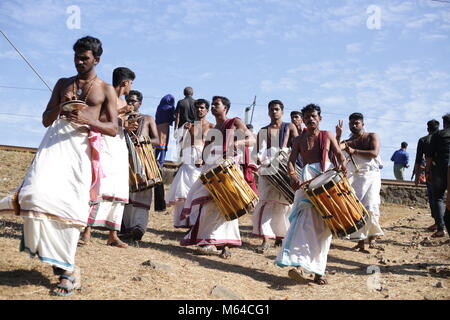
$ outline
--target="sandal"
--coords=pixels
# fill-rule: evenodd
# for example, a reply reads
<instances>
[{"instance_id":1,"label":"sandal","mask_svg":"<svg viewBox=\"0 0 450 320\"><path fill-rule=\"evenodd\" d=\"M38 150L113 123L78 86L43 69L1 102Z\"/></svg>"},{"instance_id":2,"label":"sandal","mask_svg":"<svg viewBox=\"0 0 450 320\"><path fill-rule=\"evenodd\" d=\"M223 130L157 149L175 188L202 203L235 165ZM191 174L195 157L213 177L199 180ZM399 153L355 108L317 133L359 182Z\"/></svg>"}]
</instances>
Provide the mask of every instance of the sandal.
<instances>
[{"instance_id":1,"label":"sandal","mask_svg":"<svg viewBox=\"0 0 450 320\"><path fill-rule=\"evenodd\" d=\"M264 243L258 247L257 247L255 251L258 253L264 253L271 247L269 243L267 242Z\"/></svg>"},{"instance_id":2,"label":"sandal","mask_svg":"<svg viewBox=\"0 0 450 320\"><path fill-rule=\"evenodd\" d=\"M86 237L82 236L78 241L78 246L85 246L89 244L90 242L90 237Z\"/></svg>"},{"instance_id":3,"label":"sandal","mask_svg":"<svg viewBox=\"0 0 450 320\"><path fill-rule=\"evenodd\" d=\"M217 255L217 251L215 247L216 246L210 245L206 245L208 246L199 247L196 252L199 255L205 255L209 256L213 255Z\"/></svg>"},{"instance_id":4,"label":"sandal","mask_svg":"<svg viewBox=\"0 0 450 320\"><path fill-rule=\"evenodd\" d=\"M219 256L220 257L224 259L228 259L232 256L230 250L226 247L225 246L222 250L222 251Z\"/></svg>"},{"instance_id":5,"label":"sandal","mask_svg":"<svg viewBox=\"0 0 450 320\"><path fill-rule=\"evenodd\" d=\"M115 240L111 242L107 242L108 247L109 246L112 246L120 248L127 248L128 246L128 244L127 244L122 241L118 239L119 240Z\"/></svg>"},{"instance_id":6,"label":"sandal","mask_svg":"<svg viewBox=\"0 0 450 320\"><path fill-rule=\"evenodd\" d=\"M308 282L308 280L302 269L296 268L292 268L294 269L289 270L288 275L290 278L302 284L307 284Z\"/></svg>"},{"instance_id":7,"label":"sandal","mask_svg":"<svg viewBox=\"0 0 450 320\"><path fill-rule=\"evenodd\" d=\"M80 274L80 270L77 266L74 271L73 275L69 275L63 274L59 276L59 281L61 282L57 284L55 289L53 292L54 295L61 296L71 296L74 292L76 290L81 290ZM65 279L69 281L71 283L67 284L62 284L61 281ZM62 289L66 291L54 291L57 289Z\"/></svg>"},{"instance_id":8,"label":"sandal","mask_svg":"<svg viewBox=\"0 0 450 320\"><path fill-rule=\"evenodd\" d=\"M437 231L433 234L430 236L433 238L443 237L445 236L445 232L442 230L438 230L440 231Z\"/></svg>"},{"instance_id":9,"label":"sandal","mask_svg":"<svg viewBox=\"0 0 450 320\"><path fill-rule=\"evenodd\" d=\"M281 247L282 245L282 239L276 239L274 245L276 247Z\"/></svg>"},{"instance_id":10,"label":"sandal","mask_svg":"<svg viewBox=\"0 0 450 320\"><path fill-rule=\"evenodd\" d=\"M313 282L319 285L324 285L328 284L328 282L326 278L322 276L316 275Z\"/></svg>"}]
</instances>

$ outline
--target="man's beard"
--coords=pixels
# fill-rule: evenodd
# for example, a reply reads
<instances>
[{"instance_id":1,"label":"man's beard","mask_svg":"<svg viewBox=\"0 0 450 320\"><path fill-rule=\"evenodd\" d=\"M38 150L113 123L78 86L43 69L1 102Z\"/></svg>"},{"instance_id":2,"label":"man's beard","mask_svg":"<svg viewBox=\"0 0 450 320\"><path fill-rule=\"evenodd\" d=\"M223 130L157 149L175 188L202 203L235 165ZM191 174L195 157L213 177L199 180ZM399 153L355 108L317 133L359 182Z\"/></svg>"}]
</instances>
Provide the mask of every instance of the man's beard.
<instances>
[{"instance_id":1,"label":"man's beard","mask_svg":"<svg viewBox=\"0 0 450 320\"><path fill-rule=\"evenodd\" d=\"M356 135L360 135L362 133L363 129L351 129L349 130L353 133L352 134Z\"/></svg>"}]
</instances>

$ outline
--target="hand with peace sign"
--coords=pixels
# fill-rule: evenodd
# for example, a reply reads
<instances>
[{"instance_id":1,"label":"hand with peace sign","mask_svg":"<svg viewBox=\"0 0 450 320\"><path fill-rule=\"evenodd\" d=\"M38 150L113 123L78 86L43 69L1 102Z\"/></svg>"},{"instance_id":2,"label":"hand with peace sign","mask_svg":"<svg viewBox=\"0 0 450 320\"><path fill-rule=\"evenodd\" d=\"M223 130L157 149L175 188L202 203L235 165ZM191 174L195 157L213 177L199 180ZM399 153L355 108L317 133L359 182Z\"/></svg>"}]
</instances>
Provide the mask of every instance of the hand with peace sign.
<instances>
[{"instance_id":1,"label":"hand with peace sign","mask_svg":"<svg viewBox=\"0 0 450 320\"><path fill-rule=\"evenodd\" d=\"M339 144L340 140L343 130L343 120L339 120L337 125L336 126L336 139Z\"/></svg>"}]
</instances>

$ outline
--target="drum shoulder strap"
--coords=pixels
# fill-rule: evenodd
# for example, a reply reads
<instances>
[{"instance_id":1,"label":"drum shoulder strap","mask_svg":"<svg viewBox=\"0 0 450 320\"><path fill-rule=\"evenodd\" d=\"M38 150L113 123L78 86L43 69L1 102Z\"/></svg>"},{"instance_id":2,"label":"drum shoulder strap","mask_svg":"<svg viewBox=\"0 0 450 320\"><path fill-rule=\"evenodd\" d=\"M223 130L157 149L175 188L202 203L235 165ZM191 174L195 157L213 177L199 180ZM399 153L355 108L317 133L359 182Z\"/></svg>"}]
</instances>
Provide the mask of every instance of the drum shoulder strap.
<instances>
[{"instance_id":1,"label":"drum shoulder strap","mask_svg":"<svg viewBox=\"0 0 450 320\"><path fill-rule=\"evenodd\" d=\"M328 150L325 148L328 138L328 131L322 130L321 130L319 134L319 146L322 154L321 161L321 169L323 173L325 170L325 164L328 156L331 161L336 168L337 166L337 162L335 154L330 150Z\"/></svg>"},{"instance_id":2,"label":"drum shoulder strap","mask_svg":"<svg viewBox=\"0 0 450 320\"><path fill-rule=\"evenodd\" d=\"M144 122L145 118L144 120L145 115L141 115L141 117L138 121L138 127L136 131L136 135L139 136L141 136L143 130Z\"/></svg>"}]
</instances>

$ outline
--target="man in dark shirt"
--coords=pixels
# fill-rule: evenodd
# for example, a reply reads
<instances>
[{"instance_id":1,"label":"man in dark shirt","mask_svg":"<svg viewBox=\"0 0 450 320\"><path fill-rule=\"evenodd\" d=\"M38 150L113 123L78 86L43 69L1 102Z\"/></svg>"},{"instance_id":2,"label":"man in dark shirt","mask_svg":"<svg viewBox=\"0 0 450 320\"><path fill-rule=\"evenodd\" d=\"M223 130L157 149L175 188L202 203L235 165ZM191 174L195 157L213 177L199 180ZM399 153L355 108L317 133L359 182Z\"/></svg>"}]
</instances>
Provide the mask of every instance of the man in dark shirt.
<instances>
[{"instance_id":1,"label":"man in dark shirt","mask_svg":"<svg viewBox=\"0 0 450 320\"><path fill-rule=\"evenodd\" d=\"M193 94L193 89L190 87L185 87L184 92L185 98L178 101L176 106L175 113L176 118L175 121L175 130L183 126L187 122L195 122L195 109L194 104L195 100L192 98Z\"/></svg>"},{"instance_id":2,"label":"man in dark shirt","mask_svg":"<svg viewBox=\"0 0 450 320\"><path fill-rule=\"evenodd\" d=\"M426 155L427 159L426 170L427 180L431 182L433 195L433 204L432 208L433 212L433 217L435 218L437 226L437 230L431 237L442 237L445 235L444 230L444 215L445 209L444 198L444 194L447 187L447 170L450 157L450 112L442 117L443 121L444 129L432 135L429 149Z\"/></svg>"},{"instance_id":3,"label":"man in dark shirt","mask_svg":"<svg viewBox=\"0 0 450 320\"><path fill-rule=\"evenodd\" d=\"M395 151L390 160L394 162L394 174L396 179L399 180L405 180L404 177L404 170L410 166L408 165L409 159L409 155L407 151L406 150L408 145L406 142L402 142L401 145L401 149Z\"/></svg>"},{"instance_id":4,"label":"man in dark shirt","mask_svg":"<svg viewBox=\"0 0 450 320\"><path fill-rule=\"evenodd\" d=\"M428 153L430 145L432 135L439 130L439 121L433 119L427 122L427 127L428 135L421 137L418 141L416 155L414 172L415 178L415 185L417 186L419 183L420 177L424 174L424 170L426 158L426 154ZM426 182L428 198L431 213L434 219L432 208L433 204L432 187L430 183ZM436 223L429 227L428 228L429 231L437 231L437 225Z\"/></svg>"}]
</instances>

